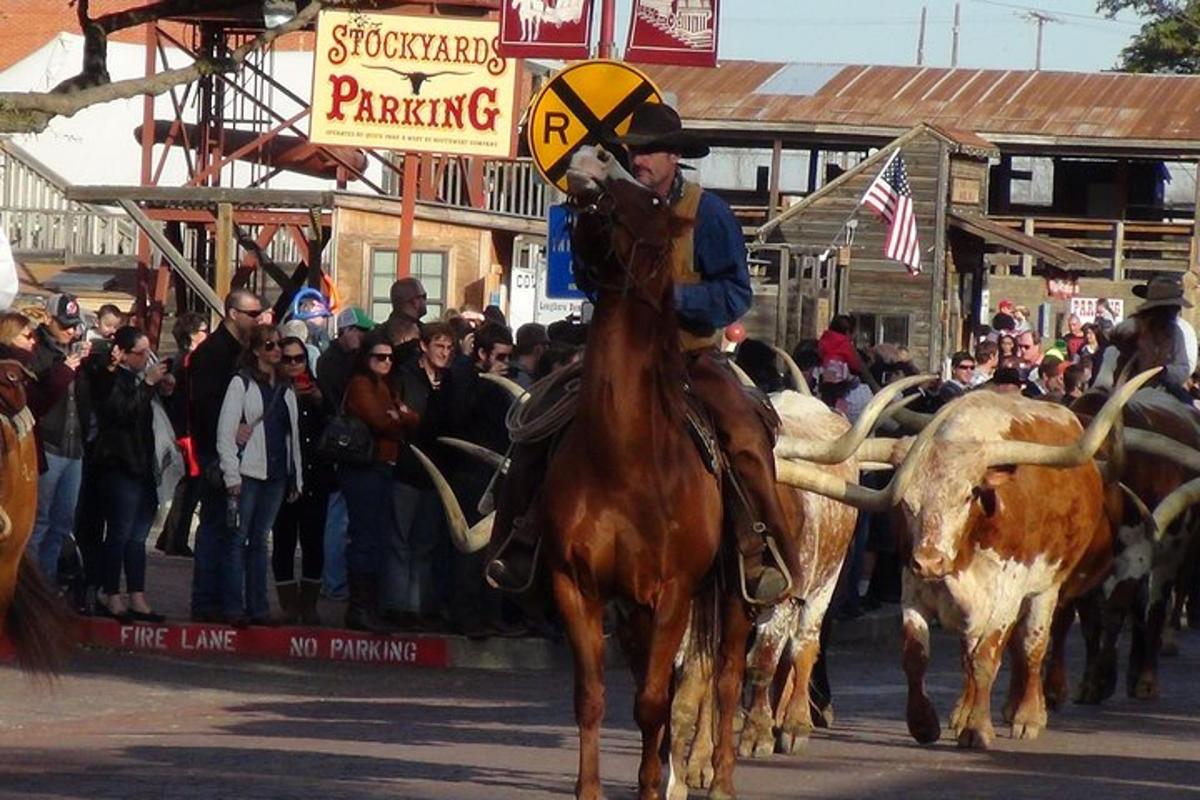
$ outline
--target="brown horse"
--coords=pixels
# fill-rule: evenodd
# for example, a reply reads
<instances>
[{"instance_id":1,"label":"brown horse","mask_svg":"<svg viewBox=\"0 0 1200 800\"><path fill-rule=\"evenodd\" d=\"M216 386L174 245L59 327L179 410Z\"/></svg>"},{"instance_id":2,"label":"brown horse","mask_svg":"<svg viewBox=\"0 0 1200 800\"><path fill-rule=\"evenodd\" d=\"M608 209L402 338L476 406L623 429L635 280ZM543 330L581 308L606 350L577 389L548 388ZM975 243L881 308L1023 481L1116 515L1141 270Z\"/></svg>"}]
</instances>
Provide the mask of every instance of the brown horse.
<instances>
[{"instance_id":1,"label":"brown horse","mask_svg":"<svg viewBox=\"0 0 1200 800\"><path fill-rule=\"evenodd\" d=\"M34 420L26 404L24 383L29 374L18 361L0 359L0 637L7 636L13 645L19 664L28 672L47 674L55 672L60 668L71 645L70 615L65 606L42 578L37 568L24 551L32 532L37 503L38 464L33 430Z\"/></svg>"},{"instance_id":2,"label":"brown horse","mask_svg":"<svg viewBox=\"0 0 1200 800\"><path fill-rule=\"evenodd\" d=\"M662 754L667 752L674 661L690 620L694 640L714 654L719 720L713 757L714 777L710 797L732 798L735 755L733 725L741 690L750 615L738 591L723 591L725 574L737 575L723 548L724 510L720 482L708 471L687 430L686 374L673 303L671 242L687 223L673 216L668 206L636 181L606 151L585 147L573 158L569 178L576 201L591 203L578 214L572 244L585 273L578 277L598 294L573 418L556 445L528 518L541 534L540 562L572 645L575 663L575 711L581 739L577 798L599 799L599 730L604 711L604 607L613 600L621 613L618 632L636 678L635 717L644 737L638 780L640 800L661 798ZM456 548L469 553L486 546L492 537L492 516L469 528L451 490L435 467L418 452L442 497ZM495 513L511 513L507 483Z\"/></svg>"},{"instance_id":3,"label":"brown horse","mask_svg":"<svg viewBox=\"0 0 1200 800\"><path fill-rule=\"evenodd\" d=\"M638 781L640 800L658 800L662 775L661 755L669 719L673 663L691 615L692 601L721 556L723 513L720 485L707 470L685 427L685 372L673 302L673 281L669 264L670 244L679 222L653 193L636 183L606 151L585 149L574 157L570 176L574 195L594 197L592 209L579 214L572 244L599 299L590 332L576 415L553 456L534 521L543 533L543 561L576 658L575 704L580 733L580 760L577 798L599 798L599 731L604 709L603 656L603 609L608 600L620 600L626 612L624 634L637 684L635 716L644 740ZM733 719L740 694L749 618L740 598L730 591L724 604L722 647L717 659L719 716L713 797L733 796Z\"/></svg>"}]
</instances>

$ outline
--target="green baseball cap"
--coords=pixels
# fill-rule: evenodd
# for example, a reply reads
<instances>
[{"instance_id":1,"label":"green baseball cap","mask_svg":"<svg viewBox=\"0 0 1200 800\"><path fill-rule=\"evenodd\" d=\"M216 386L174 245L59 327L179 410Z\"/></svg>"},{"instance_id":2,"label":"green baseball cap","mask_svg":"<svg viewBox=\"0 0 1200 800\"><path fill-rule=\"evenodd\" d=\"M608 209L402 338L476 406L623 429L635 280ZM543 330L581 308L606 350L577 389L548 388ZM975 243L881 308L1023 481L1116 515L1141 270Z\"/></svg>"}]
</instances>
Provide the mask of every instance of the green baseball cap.
<instances>
[{"instance_id":1,"label":"green baseball cap","mask_svg":"<svg viewBox=\"0 0 1200 800\"><path fill-rule=\"evenodd\" d=\"M366 331L370 331L375 327L375 323L367 313L362 309L355 306L351 306L340 311L336 318L336 326L339 333L346 328L351 327L356 327Z\"/></svg>"}]
</instances>

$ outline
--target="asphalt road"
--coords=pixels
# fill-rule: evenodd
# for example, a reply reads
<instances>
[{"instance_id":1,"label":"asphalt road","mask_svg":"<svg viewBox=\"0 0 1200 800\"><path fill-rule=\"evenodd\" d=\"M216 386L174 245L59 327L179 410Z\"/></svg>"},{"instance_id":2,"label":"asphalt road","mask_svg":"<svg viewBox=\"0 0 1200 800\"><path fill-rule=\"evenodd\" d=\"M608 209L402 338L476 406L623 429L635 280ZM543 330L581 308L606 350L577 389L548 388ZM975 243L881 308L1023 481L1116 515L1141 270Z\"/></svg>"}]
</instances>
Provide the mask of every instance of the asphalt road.
<instances>
[{"instance_id":1,"label":"asphalt road","mask_svg":"<svg viewBox=\"0 0 1200 800\"><path fill-rule=\"evenodd\" d=\"M323 663L287 664L188 660L90 651L78 655L69 674L51 688L35 686L10 668L0 668L0 798L253 798L262 800L368 798L451 800L529 800L571 796L576 760L570 673L412 670ZM1048 798L1059 799L1200 797L1200 631L1180 636L1181 656L1164 660L1162 700L1146 703L1118 697L1101 707L1071 706L1051 718L1050 729L1034 742L1012 741L997 717L997 749L986 753L958 751L949 737L928 748L912 743L903 725L904 692L894 643L858 645L834 652L831 671L837 716L835 730L817 732L805 755L739 763L737 778L741 798ZM631 682L624 670L611 671L602 765L609 798L633 797L638 742L631 714ZM944 726L960 683L955 643L940 634L929 680ZM1081 664L1077 646L1071 665Z\"/></svg>"}]
</instances>

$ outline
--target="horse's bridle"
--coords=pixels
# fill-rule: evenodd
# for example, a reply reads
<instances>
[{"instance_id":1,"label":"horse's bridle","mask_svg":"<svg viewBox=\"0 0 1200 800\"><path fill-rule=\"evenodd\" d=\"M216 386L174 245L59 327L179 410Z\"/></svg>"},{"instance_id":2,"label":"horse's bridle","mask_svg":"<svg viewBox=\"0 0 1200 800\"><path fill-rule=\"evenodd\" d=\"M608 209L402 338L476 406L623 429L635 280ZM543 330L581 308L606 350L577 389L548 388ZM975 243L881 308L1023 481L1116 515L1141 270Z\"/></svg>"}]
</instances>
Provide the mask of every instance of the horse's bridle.
<instances>
[{"instance_id":1,"label":"horse's bridle","mask_svg":"<svg viewBox=\"0 0 1200 800\"><path fill-rule=\"evenodd\" d=\"M636 280L627 264L623 270L624 280L618 284L604 281L590 262L577 261L580 268L576 276L582 288L589 291L616 293L623 297L630 297L648 305L657 312L662 312L661 300L651 295L647 287L660 280L664 269L669 269L670 263L671 242L653 244L640 237L635 236L631 227L618 218L614 197L607 192L602 191L585 205L581 205L579 198L570 198L568 203L577 214L593 214L603 221L603 229L609 244L602 260L620 259L613 245L613 233L619 227L630 234L633 242L629 255L629 262L633 262L640 248L655 250L650 268L642 278ZM660 205L663 201L655 196L654 205Z\"/></svg>"}]
</instances>

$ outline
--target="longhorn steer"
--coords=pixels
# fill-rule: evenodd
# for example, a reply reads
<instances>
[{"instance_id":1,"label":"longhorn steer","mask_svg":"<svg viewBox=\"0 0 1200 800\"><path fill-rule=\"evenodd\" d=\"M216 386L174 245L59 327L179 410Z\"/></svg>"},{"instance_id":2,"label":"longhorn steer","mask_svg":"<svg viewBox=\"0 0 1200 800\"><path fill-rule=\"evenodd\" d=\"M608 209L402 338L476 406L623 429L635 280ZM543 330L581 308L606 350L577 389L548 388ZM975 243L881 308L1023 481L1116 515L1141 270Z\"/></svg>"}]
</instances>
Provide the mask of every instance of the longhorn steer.
<instances>
[{"instance_id":1,"label":"longhorn steer","mask_svg":"<svg viewBox=\"0 0 1200 800\"><path fill-rule=\"evenodd\" d=\"M1099 583L1109 571L1119 488L1106 486L1091 459L1120 412L1120 406L1153 372L1139 376L1117 392L1081 439L1081 423L1064 407L988 392L972 393L944 407L916 440L899 440L889 460L899 467L887 489L877 492L835 481L811 465L780 461L780 480L828 494L876 511L890 508L908 562L903 575L903 664L908 682L907 722L911 734L922 744L938 740L941 730L940 719L924 688L929 656L928 620L933 616L962 636L965 685L950 722L961 747L988 747L995 737L990 712L990 693L1006 644L1013 659L1012 679L1003 715L1017 738L1035 738L1047 724L1041 672L1059 599L1074 599Z\"/></svg>"},{"instance_id":2,"label":"longhorn steer","mask_svg":"<svg viewBox=\"0 0 1200 800\"><path fill-rule=\"evenodd\" d=\"M1200 414L1162 390L1144 389L1133 396L1123 411L1127 445L1118 478L1138 500L1128 505L1117 536L1114 568L1103 586L1103 608L1099 593L1079 601L1079 613L1087 647L1088 665L1076 701L1095 704L1111 696L1117 684L1117 644L1126 616L1131 618L1132 639L1126 681L1128 696L1146 699L1158 696L1159 687L1157 667L1172 588L1177 580L1200 521L1193 510L1162 526L1162 531L1149 530L1135 506L1153 509L1200 472ZM1102 392L1089 392L1073 404L1072 410L1086 423L1106 399ZM1161 438L1173 444L1169 445L1153 446Z\"/></svg>"},{"instance_id":3,"label":"longhorn steer","mask_svg":"<svg viewBox=\"0 0 1200 800\"><path fill-rule=\"evenodd\" d=\"M828 725L833 715L823 660L824 622L854 531L857 512L851 507L821 495L780 484L780 502L792 525L788 533L794 537L804 571L796 579L794 598L775 607L765 619L756 624L754 640L747 656L747 679L750 685L749 699L738 749L743 756L764 756L774 752L797 753L806 745L814 726L812 707L819 708L819 724ZM817 399L791 390L771 395L787 441L784 452L837 462L822 469L830 476L845 481L856 481L860 465L856 456L867 433L891 401L907 389L930 379L926 375L893 383L873 399L854 426ZM686 797L685 785L702 789L710 782L711 724L714 691L709 661L688 650L680 655L679 681L672 709L672 768L686 770L685 777L673 772L671 800ZM807 388L798 369L786 354L782 354L797 385ZM820 696L814 704L811 690L814 676Z\"/></svg>"}]
</instances>

